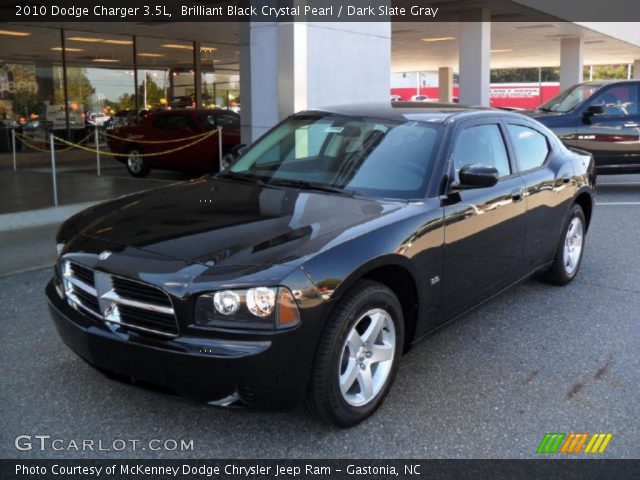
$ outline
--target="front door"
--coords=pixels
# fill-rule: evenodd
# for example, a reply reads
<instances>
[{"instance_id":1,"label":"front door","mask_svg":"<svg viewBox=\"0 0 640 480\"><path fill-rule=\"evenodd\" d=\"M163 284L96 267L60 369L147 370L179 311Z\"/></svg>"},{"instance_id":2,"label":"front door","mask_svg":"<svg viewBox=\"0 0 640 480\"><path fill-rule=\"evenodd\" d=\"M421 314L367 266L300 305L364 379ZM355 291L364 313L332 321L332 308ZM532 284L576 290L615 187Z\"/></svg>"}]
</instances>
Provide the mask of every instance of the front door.
<instances>
[{"instance_id":1,"label":"front door","mask_svg":"<svg viewBox=\"0 0 640 480\"><path fill-rule=\"evenodd\" d=\"M604 107L604 113L582 118L573 139L567 143L590 152L594 155L597 169L602 173L615 171L621 173L635 171L640 171L640 113L638 103L639 97L638 84L632 83L626 83L609 87L603 87L585 108L594 105L600 105Z\"/></svg>"},{"instance_id":2,"label":"front door","mask_svg":"<svg viewBox=\"0 0 640 480\"><path fill-rule=\"evenodd\" d=\"M495 167L501 175L498 183L493 187L464 190L454 190L449 194L442 197L445 222L445 247L442 303L444 320L463 312L494 292L518 279L523 273L523 257L526 228L526 208L524 200L524 184L510 160L504 140L505 134L499 120L492 121L488 120L468 122L459 127L454 142L451 162L456 180L458 172L464 165L478 163Z\"/></svg>"}]
</instances>

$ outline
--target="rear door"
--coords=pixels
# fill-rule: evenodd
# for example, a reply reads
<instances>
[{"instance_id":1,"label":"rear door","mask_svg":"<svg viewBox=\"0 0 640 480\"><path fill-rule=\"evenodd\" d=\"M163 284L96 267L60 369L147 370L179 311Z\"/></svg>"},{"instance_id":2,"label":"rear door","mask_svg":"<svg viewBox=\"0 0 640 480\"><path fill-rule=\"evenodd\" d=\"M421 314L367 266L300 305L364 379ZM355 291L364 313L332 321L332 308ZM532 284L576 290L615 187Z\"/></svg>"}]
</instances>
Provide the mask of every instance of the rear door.
<instances>
[{"instance_id":1,"label":"rear door","mask_svg":"<svg viewBox=\"0 0 640 480\"><path fill-rule=\"evenodd\" d=\"M457 127L450 159L450 175L454 175L457 183L458 172L464 165L478 163L493 166L498 169L501 178L494 187L454 191L442 197L445 222L445 254L443 274L443 319L449 318L466 310L496 291L518 279L522 274L522 269L526 224L526 206L524 200L524 184L509 156L505 141L504 127L498 116L488 119L468 121Z\"/></svg>"},{"instance_id":2,"label":"rear door","mask_svg":"<svg viewBox=\"0 0 640 480\"><path fill-rule=\"evenodd\" d=\"M154 140L160 140L160 143L148 144L144 146L146 151L163 154L150 157L153 166L177 170L188 170L199 169L202 162L199 151L193 146L187 146L197 140L194 136L203 132L189 113L172 112L160 116L153 121L154 135ZM211 171L213 171L213 161L212 163Z\"/></svg>"},{"instance_id":3,"label":"rear door","mask_svg":"<svg viewBox=\"0 0 640 480\"><path fill-rule=\"evenodd\" d=\"M638 83L626 83L606 86L597 92L593 99L584 106L585 110L592 105L602 105L605 109L605 113L583 118L578 126L574 140L571 144L594 154L598 170L602 172L609 170L622 171L640 171L640 113L638 103L640 94Z\"/></svg>"},{"instance_id":4,"label":"rear door","mask_svg":"<svg viewBox=\"0 0 640 480\"><path fill-rule=\"evenodd\" d=\"M504 118L511 150L525 185L525 200L527 208L527 228L525 254L525 267L530 271L552 260L559 242L565 216L572 201L576 188L573 182L574 173L570 162L565 159L564 148L534 123L519 118Z\"/></svg>"}]
</instances>

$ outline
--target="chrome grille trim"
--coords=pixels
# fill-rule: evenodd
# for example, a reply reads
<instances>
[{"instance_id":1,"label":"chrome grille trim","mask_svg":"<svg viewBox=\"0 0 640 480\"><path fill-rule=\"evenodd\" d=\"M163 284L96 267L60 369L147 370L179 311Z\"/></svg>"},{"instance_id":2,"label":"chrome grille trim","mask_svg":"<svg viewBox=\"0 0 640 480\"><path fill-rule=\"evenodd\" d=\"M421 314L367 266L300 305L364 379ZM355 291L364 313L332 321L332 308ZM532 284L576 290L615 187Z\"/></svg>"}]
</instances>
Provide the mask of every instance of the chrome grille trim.
<instances>
[{"instance_id":1,"label":"chrome grille trim","mask_svg":"<svg viewBox=\"0 0 640 480\"><path fill-rule=\"evenodd\" d=\"M174 310L170 307L166 307L149 303L146 303L121 297L113 289L102 295L101 294L101 299L112 301L116 303L133 307L140 309L147 310L158 313L162 313L168 315L174 315Z\"/></svg>"},{"instance_id":2,"label":"chrome grille trim","mask_svg":"<svg viewBox=\"0 0 640 480\"><path fill-rule=\"evenodd\" d=\"M101 320L133 329L164 336L173 337L178 336L179 331L174 309L170 298L162 289L146 283L91 269L67 259L63 258L61 267L64 291L68 302L72 307L82 310ZM153 294L163 294L166 298L166 305L161 305L136 299L128 298L117 293L113 283L114 277L123 282L128 282L153 291ZM155 329L136 324L134 315L121 312L119 306L124 306L153 314L157 314L166 318L144 320L148 323L156 322L160 324L164 322L166 326L165 330ZM92 272L94 286L89 285L74 272L74 265L78 265L77 269L83 269L85 274L87 270ZM94 298L99 310L94 309L91 301ZM93 298L85 301L82 297L87 295Z\"/></svg>"}]
</instances>

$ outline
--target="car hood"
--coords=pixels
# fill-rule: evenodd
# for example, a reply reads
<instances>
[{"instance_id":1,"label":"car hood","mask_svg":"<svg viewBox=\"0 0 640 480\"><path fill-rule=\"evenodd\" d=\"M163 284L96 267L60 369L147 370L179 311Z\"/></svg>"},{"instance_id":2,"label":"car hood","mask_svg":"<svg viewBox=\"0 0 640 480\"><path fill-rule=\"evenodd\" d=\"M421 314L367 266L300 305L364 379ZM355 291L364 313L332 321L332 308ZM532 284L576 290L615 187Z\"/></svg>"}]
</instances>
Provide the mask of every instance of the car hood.
<instances>
[{"instance_id":1,"label":"car hood","mask_svg":"<svg viewBox=\"0 0 640 480\"><path fill-rule=\"evenodd\" d=\"M297 249L307 242L325 237L328 241L352 226L362 224L400 208L406 204L399 202L382 202L370 199L268 186L211 177L202 178L124 197L92 208L73 218L62 228L117 244L129 246L170 257L207 265L263 265L288 262L298 259ZM320 250L325 242L315 242Z\"/></svg>"}]
</instances>

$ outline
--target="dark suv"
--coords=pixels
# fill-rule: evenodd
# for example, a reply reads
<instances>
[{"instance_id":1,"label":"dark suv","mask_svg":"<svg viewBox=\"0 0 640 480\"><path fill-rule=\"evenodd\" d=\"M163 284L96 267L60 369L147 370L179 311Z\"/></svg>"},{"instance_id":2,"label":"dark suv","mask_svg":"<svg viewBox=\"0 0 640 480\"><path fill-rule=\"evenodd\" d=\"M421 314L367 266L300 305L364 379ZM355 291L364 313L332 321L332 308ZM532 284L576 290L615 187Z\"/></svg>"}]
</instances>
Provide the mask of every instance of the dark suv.
<instances>
[{"instance_id":1,"label":"dark suv","mask_svg":"<svg viewBox=\"0 0 640 480\"><path fill-rule=\"evenodd\" d=\"M640 173L640 112L638 102L640 94L640 81L602 81L582 83L566 90L528 114L554 131L565 144L588 151L594 155L598 173L604 174L633 173Z\"/></svg>"}]
</instances>

